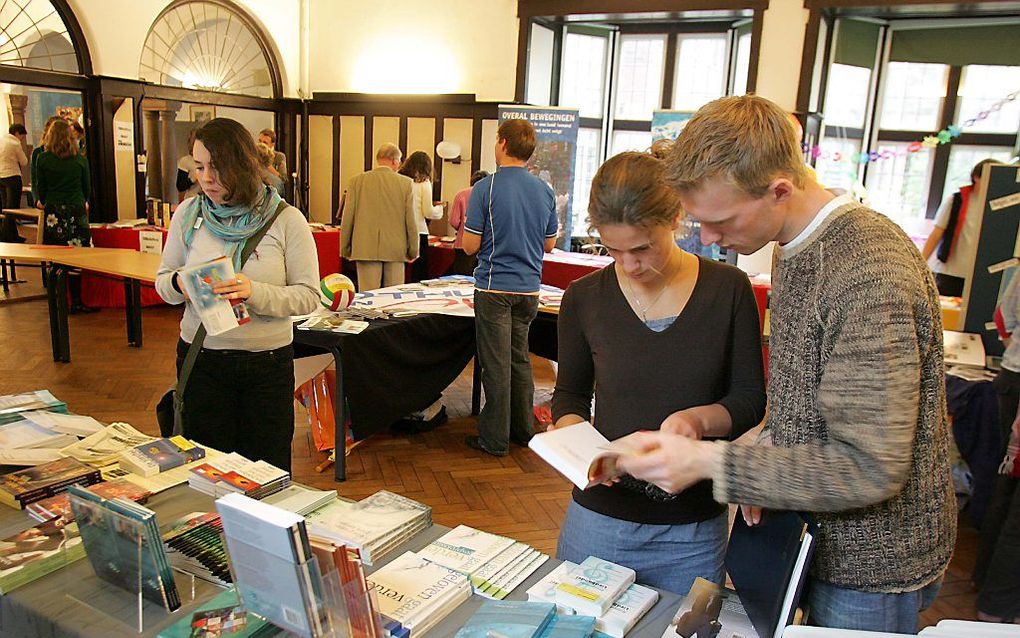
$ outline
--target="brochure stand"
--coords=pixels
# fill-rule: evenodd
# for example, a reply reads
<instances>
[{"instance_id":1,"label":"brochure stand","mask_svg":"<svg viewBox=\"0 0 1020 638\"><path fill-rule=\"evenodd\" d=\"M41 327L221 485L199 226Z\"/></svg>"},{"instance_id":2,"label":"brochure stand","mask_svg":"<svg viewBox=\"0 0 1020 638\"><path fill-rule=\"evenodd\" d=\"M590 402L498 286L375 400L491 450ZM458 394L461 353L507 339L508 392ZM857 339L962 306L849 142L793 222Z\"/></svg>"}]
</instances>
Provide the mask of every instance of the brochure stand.
<instances>
[{"instance_id":1,"label":"brochure stand","mask_svg":"<svg viewBox=\"0 0 1020 638\"><path fill-rule=\"evenodd\" d=\"M152 549L145 523L70 494L71 505L93 573L83 578L62 578L64 594L67 599L108 617L132 632L141 633L152 624L164 621L168 615L181 607L182 598L189 603L197 593L195 579L171 570L161 546Z\"/></svg>"}]
</instances>

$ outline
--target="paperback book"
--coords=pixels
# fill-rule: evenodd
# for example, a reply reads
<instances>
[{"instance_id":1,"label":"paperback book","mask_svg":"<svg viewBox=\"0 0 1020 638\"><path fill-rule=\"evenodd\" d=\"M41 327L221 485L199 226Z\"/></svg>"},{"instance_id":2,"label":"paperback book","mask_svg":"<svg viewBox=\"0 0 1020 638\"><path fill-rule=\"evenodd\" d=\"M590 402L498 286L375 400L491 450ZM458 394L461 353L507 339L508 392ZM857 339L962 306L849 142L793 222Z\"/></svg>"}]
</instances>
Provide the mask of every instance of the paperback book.
<instances>
[{"instance_id":1,"label":"paperback book","mask_svg":"<svg viewBox=\"0 0 1020 638\"><path fill-rule=\"evenodd\" d=\"M529 547L526 552L518 559L493 576L487 585L483 587L478 591L481 595L499 600L506 598L510 593L548 560L549 556Z\"/></svg>"},{"instance_id":2,"label":"paperback book","mask_svg":"<svg viewBox=\"0 0 1020 638\"><path fill-rule=\"evenodd\" d=\"M380 491L356 503L337 500L309 514L307 518L309 529L315 534L341 544L357 547L366 565L371 565L406 539L431 525L431 507L388 491Z\"/></svg>"},{"instance_id":3,"label":"paperback book","mask_svg":"<svg viewBox=\"0 0 1020 638\"><path fill-rule=\"evenodd\" d=\"M576 564L569 561L563 561L536 583L529 588L526 593L529 601L544 602L553 603L557 605L557 613L562 614L575 614L573 608L556 603L556 589L560 582L565 578L569 571L576 567Z\"/></svg>"},{"instance_id":4,"label":"paperback book","mask_svg":"<svg viewBox=\"0 0 1020 638\"><path fill-rule=\"evenodd\" d=\"M179 435L171 438L161 438L136 446L121 453L119 461L123 468L140 475L147 477L205 458L205 450Z\"/></svg>"},{"instance_id":5,"label":"paperback book","mask_svg":"<svg viewBox=\"0 0 1020 638\"><path fill-rule=\"evenodd\" d=\"M530 440L529 447L544 460L551 465L579 488L583 490L620 476L616 466L616 458L629 451L620 444L610 442L588 422L580 423L537 434Z\"/></svg>"},{"instance_id":6,"label":"paperback book","mask_svg":"<svg viewBox=\"0 0 1020 638\"><path fill-rule=\"evenodd\" d=\"M17 588L54 571L84 556L84 551L77 527L73 524L67 524L61 519L52 519L6 538L0 540L0 594L7 594Z\"/></svg>"},{"instance_id":7,"label":"paperback book","mask_svg":"<svg viewBox=\"0 0 1020 638\"><path fill-rule=\"evenodd\" d=\"M4 449L50 447L54 447L53 443L62 440L65 434L39 424L30 419L24 418L23 414L16 419L4 424L0 424L0 448Z\"/></svg>"},{"instance_id":8,"label":"paperback book","mask_svg":"<svg viewBox=\"0 0 1020 638\"><path fill-rule=\"evenodd\" d=\"M540 638L589 638L596 630L596 619L590 616L572 615L557 615L553 617L540 634Z\"/></svg>"},{"instance_id":9,"label":"paperback book","mask_svg":"<svg viewBox=\"0 0 1020 638\"><path fill-rule=\"evenodd\" d=\"M381 614L387 619L398 622L409 631L412 637L422 635L437 624L458 606L471 596L472 589L469 581L463 574L426 560L411 552L406 552L367 577L368 586L376 593Z\"/></svg>"},{"instance_id":10,"label":"paperback book","mask_svg":"<svg viewBox=\"0 0 1020 638\"><path fill-rule=\"evenodd\" d=\"M248 613L234 588L230 587L214 597L191 614L185 616L158 634L157 638L220 638L226 636L233 638L260 638L276 635L280 632L277 627L253 614Z\"/></svg>"},{"instance_id":11,"label":"paperback book","mask_svg":"<svg viewBox=\"0 0 1020 638\"><path fill-rule=\"evenodd\" d=\"M671 622L664 632L661 638L700 638L700 636L712 636L716 638L760 638L735 593L699 577L695 581Z\"/></svg>"},{"instance_id":12,"label":"paperback book","mask_svg":"<svg viewBox=\"0 0 1020 638\"><path fill-rule=\"evenodd\" d=\"M223 535L223 530L220 516L214 512L195 512L177 520L161 535L172 567L206 581L223 586L228 586L232 581Z\"/></svg>"},{"instance_id":13,"label":"paperback book","mask_svg":"<svg viewBox=\"0 0 1020 638\"><path fill-rule=\"evenodd\" d=\"M58 517L63 519L66 523L74 520L69 497L66 491L54 496L38 501L27 506L26 512L36 520L45 521ZM145 503L151 494L128 481L121 479L100 482L85 488L98 495L108 499L120 497L139 503Z\"/></svg>"},{"instance_id":14,"label":"paperback book","mask_svg":"<svg viewBox=\"0 0 1020 638\"><path fill-rule=\"evenodd\" d=\"M67 413L66 403L58 400L47 390L39 390L20 394L0 396L0 424L21 418L20 413L37 410L45 410L62 413Z\"/></svg>"},{"instance_id":15,"label":"paperback book","mask_svg":"<svg viewBox=\"0 0 1020 638\"><path fill-rule=\"evenodd\" d=\"M101 481L100 472L71 458L64 458L53 461L0 476L0 502L11 507L23 509L29 504L41 500L65 490L72 484L90 485Z\"/></svg>"},{"instance_id":16,"label":"paperback book","mask_svg":"<svg viewBox=\"0 0 1020 638\"><path fill-rule=\"evenodd\" d=\"M262 499L263 502L295 513L304 516L336 500L337 496L336 490L318 490L295 484L291 485L278 492L269 495Z\"/></svg>"},{"instance_id":17,"label":"paperback book","mask_svg":"<svg viewBox=\"0 0 1020 638\"><path fill-rule=\"evenodd\" d=\"M499 555L514 544L513 539L489 533L460 524L418 552L419 556L469 576L483 565Z\"/></svg>"},{"instance_id":18,"label":"paperback book","mask_svg":"<svg viewBox=\"0 0 1020 638\"><path fill-rule=\"evenodd\" d=\"M232 261L226 256L201 264L184 268L179 271L179 279L192 304L210 336L221 334L249 322L250 316L243 300L227 300L213 292L213 286L218 283L236 279Z\"/></svg>"},{"instance_id":19,"label":"paperback book","mask_svg":"<svg viewBox=\"0 0 1020 638\"><path fill-rule=\"evenodd\" d=\"M591 556L569 572L556 588L556 603L573 608L577 613L598 617L607 613L612 604L635 580L635 573L632 569Z\"/></svg>"},{"instance_id":20,"label":"paperback book","mask_svg":"<svg viewBox=\"0 0 1020 638\"><path fill-rule=\"evenodd\" d=\"M237 453L230 453L192 467L188 474L188 483L191 488L214 497L218 497L233 493L242 493L258 501L291 485L291 479L289 473L264 461L251 461Z\"/></svg>"},{"instance_id":21,"label":"paperback book","mask_svg":"<svg viewBox=\"0 0 1020 638\"><path fill-rule=\"evenodd\" d=\"M40 426L47 428L53 431L80 437L86 437L103 429L103 424L89 416L75 415L44 410L33 411L21 413L22 418L29 420Z\"/></svg>"},{"instance_id":22,"label":"paperback book","mask_svg":"<svg viewBox=\"0 0 1020 638\"><path fill-rule=\"evenodd\" d=\"M137 446L156 440L156 438L142 433L125 423L115 422L75 443L62 448L61 453L93 467L104 467L117 462L121 453Z\"/></svg>"},{"instance_id":23,"label":"paperback book","mask_svg":"<svg viewBox=\"0 0 1020 638\"><path fill-rule=\"evenodd\" d=\"M455 638L491 638L496 635L505 638L537 638L556 617L554 604L541 602L507 601L490 601L485 602L456 634ZM592 633L590 627L588 633L575 638L585 638ZM594 626L594 618L590 624Z\"/></svg>"}]
</instances>

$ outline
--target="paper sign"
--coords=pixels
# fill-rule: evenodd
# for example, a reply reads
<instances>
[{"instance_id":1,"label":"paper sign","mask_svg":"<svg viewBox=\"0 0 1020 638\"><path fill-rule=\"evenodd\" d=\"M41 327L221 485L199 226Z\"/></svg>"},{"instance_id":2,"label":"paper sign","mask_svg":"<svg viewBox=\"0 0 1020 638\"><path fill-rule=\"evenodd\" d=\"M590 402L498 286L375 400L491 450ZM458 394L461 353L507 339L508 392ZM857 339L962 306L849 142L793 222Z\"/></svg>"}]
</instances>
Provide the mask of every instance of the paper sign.
<instances>
[{"instance_id":1,"label":"paper sign","mask_svg":"<svg viewBox=\"0 0 1020 638\"><path fill-rule=\"evenodd\" d=\"M139 232L139 250L144 253L161 255L162 249L162 245L163 233L158 231L146 231L144 230Z\"/></svg>"},{"instance_id":2,"label":"paper sign","mask_svg":"<svg viewBox=\"0 0 1020 638\"><path fill-rule=\"evenodd\" d=\"M132 149L134 144L133 124L129 122L115 122L115 138L116 148L119 150L123 149L128 150Z\"/></svg>"},{"instance_id":3,"label":"paper sign","mask_svg":"<svg viewBox=\"0 0 1020 638\"><path fill-rule=\"evenodd\" d=\"M989 201L989 206L991 210L996 211L1020 204L1020 193L1013 193L1013 194L995 199Z\"/></svg>"}]
</instances>

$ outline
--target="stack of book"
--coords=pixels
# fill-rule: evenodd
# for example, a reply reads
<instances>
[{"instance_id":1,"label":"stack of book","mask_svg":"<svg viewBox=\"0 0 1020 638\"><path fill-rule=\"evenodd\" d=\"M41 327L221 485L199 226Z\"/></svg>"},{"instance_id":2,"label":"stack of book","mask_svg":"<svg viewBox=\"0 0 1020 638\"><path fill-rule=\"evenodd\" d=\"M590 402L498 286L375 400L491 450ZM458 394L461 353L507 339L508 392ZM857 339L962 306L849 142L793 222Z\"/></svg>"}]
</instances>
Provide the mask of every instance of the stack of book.
<instances>
[{"instance_id":1,"label":"stack of book","mask_svg":"<svg viewBox=\"0 0 1020 638\"><path fill-rule=\"evenodd\" d=\"M658 601L659 593L653 589L632 583L612 603L608 611L596 618L594 628L598 631L614 638L623 638L654 605ZM560 614L575 614L575 608L561 604L557 595L558 586L567 580L571 572L576 569L578 565L566 560L527 591L529 601L537 601L555 603Z\"/></svg>"},{"instance_id":2,"label":"stack of book","mask_svg":"<svg viewBox=\"0 0 1020 638\"><path fill-rule=\"evenodd\" d=\"M122 468L145 477L149 477L193 462L200 459L205 458L205 450L179 435L171 438L160 438L134 447L120 453L119 462Z\"/></svg>"},{"instance_id":3,"label":"stack of book","mask_svg":"<svg viewBox=\"0 0 1020 638\"><path fill-rule=\"evenodd\" d=\"M214 512L206 513L199 512L191 514L172 523L162 536L170 563L175 568L209 582L223 586L227 586L232 582L226 550L222 534L223 530L220 516Z\"/></svg>"},{"instance_id":4,"label":"stack of book","mask_svg":"<svg viewBox=\"0 0 1020 638\"><path fill-rule=\"evenodd\" d=\"M156 438L142 433L125 423L113 423L75 443L61 449L62 454L102 470L118 463L121 453L140 445L156 440Z\"/></svg>"},{"instance_id":5,"label":"stack of book","mask_svg":"<svg viewBox=\"0 0 1020 638\"><path fill-rule=\"evenodd\" d=\"M337 499L337 490L318 490L294 484L278 492L267 496L261 500L266 503L297 514L304 516L323 507Z\"/></svg>"},{"instance_id":6,"label":"stack of book","mask_svg":"<svg viewBox=\"0 0 1020 638\"><path fill-rule=\"evenodd\" d=\"M62 519L53 519L22 532L0 540L0 594L6 594L19 587L58 569L84 556L82 541L74 524L66 525Z\"/></svg>"},{"instance_id":7,"label":"stack of book","mask_svg":"<svg viewBox=\"0 0 1020 638\"><path fill-rule=\"evenodd\" d=\"M54 496L38 501L27 506L26 511L29 515L41 522L60 517L66 522L73 522L73 513L70 506L69 496L65 491ZM117 479L112 481L97 483L87 488L94 493L108 499L119 497L125 498L140 503L145 503L151 493L123 479Z\"/></svg>"},{"instance_id":8,"label":"stack of book","mask_svg":"<svg viewBox=\"0 0 1020 638\"><path fill-rule=\"evenodd\" d=\"M76 485L68 488L73 515L80 531L88 558L99 578L136 595L140 585L142 597L170 611L178 609L182 604L161 538L154 512L129 500L121 498L107 499Z\"/></svg>"},{"instance_id":9,"label":"stack of book","mask_svg":"<svg viewBox=\"0 0 1020 638\"><path fill-rule=\"evenodd\" d=\"M600 617L607 613L614 602L634 583L636 574L632 569L603 560L590 555L577 567L567 572L556 588L555 597L557 604L574 609L579 614Z\"/></svg>"},{"instance_id":10,"label":"stack of book","mask_svg":"<svg viewBox=\"0 0 1020 638\"><path fill-rule=\"evenodd\" d=\"M301 516L260 502L234 492L216 500L216 506L221 518L235 584L247 609L281 628L307 638L322 636L331 632L331 622L324 596L320 570L310 547L304 520Z\"/></svg>"},{"instance_id":11,"label":"stack of book","mask_svg":"<svg viewBox=\"0 0 1020 638\"><path fill-rule=\"evenodd\" d=\"M336 543L358 548L365 564L370 566L402 543L432 524L431 507L388 491L380 491L358 502L337 500L309 514L307 520L309 528L313 534L330 540Z\"/></svg>"},{"instance_id":12,"label":"stack of book","mask_svg":"<svg viewBox=\"0 0 1020 638\"><path fill-rule=\"evenodd\" d=\"M31 503L45 499L67 489L69 485L78 484L87 486L100 482L101 476L99 471L70 458L63 458L0 476L0 503L19 509L24 509Z\"/></svg>"},{"instance_id":13,"label":"stack of book","mask_svg":"<svg viewBox=\"0 0 1020 638\"><path fill-rule=\"evenodd\" d=\"M102 428L101 424L88 417L41 411L26 411L10 415L7 422L0 422L0 465L32 466L62 458L61 448L78 442L78 437L87 435Z\"/></svg>"},{"instance_id":14,"label":"stack of book","mask_svg":"<svg viewBox=\"0 0 1020 638\"><path fill-rule=\"evenodd\" d=\"M67 404L57 399L46 389L21 394L0 396L0 424L19 419L19 413L36 410L47 410L52 412L67 413Z\"/></svg>"},{"instance_id":15,"label":"stack of book","mask_svg":"<svg viewBox=\"0 0 1020 638\"><path fill-rule=\"evenodd\" d=\"M237 453L230 453L203 464L192 467L188 476L188 483L191 488L214 497L219 497L234 493L240 493L257 500L280 491L291 485L291 478L289 473L264 461L251 461Z\"/></svg>"},{"instance_id":16,"label":"stack of book","mask_svg":"<svg viewBox=\"0 0 1020 638\"><path fill-rule=\"evenodd\" d=\"M556 618L555 605L541 602L501 601L487 601L480 607L457 633L454 638L491 638L495 636L501 636L517 638L538 638ZM587 634L577 638L584 638L593 632L590 628Z\"/></svg>"},{"instance_id":17,"label":"stack of book","mask_svg":"<svg viewBox=\"0 0 1020 638\"><path fill-rule=\"evenodd\" d=\"M493 599L502 600L541 566L549 557L525 544L516 542L512 539L460 525L418 552L421 557L468 576L475 592Z\"/></svg>"},{"instance_id":18,"label":"stack of book","mask_svg":"<svg viewBox=\"0 0 1020 638\"><path fill-rule=\"evenodd\" d=\"M367 577L368 586L375 591L385 627L392 636L400 636L406 630L412 638L423 635L471 596L472 588L468 578L460 573L424 559L412 552L406 552Z\"/></svg>"}]
</instances>

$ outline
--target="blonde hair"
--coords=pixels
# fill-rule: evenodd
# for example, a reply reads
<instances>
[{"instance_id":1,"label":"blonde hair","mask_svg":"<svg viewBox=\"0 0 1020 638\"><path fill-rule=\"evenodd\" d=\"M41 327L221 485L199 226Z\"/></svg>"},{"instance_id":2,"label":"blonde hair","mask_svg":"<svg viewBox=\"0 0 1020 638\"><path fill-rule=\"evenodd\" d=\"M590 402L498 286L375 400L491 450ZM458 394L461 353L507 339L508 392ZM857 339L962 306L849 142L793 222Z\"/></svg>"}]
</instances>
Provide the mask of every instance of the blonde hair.
<instances>
[{"instance_id":1,"label":"blonde hair","mask_svg":"<svg viewBox=\"0 0 1020 638\"><path fill-rule=\"evenodd\" d=\"M271 167L275 158L275 154L274 150L264 143L258 142L256 145L257 154L260 163L263 168L267 168Z\"/></svg>"},{"instance_id":2,"label":"blonde hair","mask_svg":"<svg viewBox=\"0 0 1020 638\"><path fill-rule=\"evenodd\" d=\"M43 140L44 150L62 159L66 159L75 156L78 152L77 145L72 137L70 123L61 118L53 121L47 129Z\"/></svg>"},{"instance_id":3,"label":"blonde hair","mask_svg":"<svg viewBox=\"0 0 1020 638\"><path fill-rule=\"evenodd\" d=\"M766 193L772 181L779 176L788 177L798 187L803 187L807 179L807 173L793 126L786 112L771 101L760 97L747 95L720 98L703 106L687 124L675 142L666 161L665 180L680 193L697 189L708 179L721 177L754 198Z\"/></svg>"},{"instance_id":4,"label":"blonde hair","mask_svg":"<svg viewBox=\"0 0 1020 638\"><path fill-rule=\"evenodd\" d=\"M589 222L593 229L603 225L620 224L648 228L656 226L671 226L682 212L678 193L663 182L664 162L649 153L633 152L624 152L609 158L598 170L592 181L588 204Z\"/></svg>"}]
</instances>

